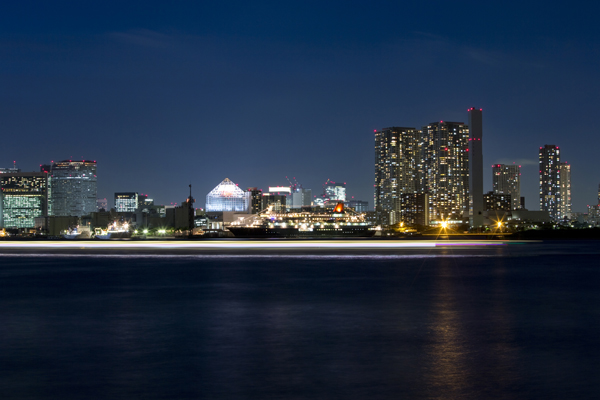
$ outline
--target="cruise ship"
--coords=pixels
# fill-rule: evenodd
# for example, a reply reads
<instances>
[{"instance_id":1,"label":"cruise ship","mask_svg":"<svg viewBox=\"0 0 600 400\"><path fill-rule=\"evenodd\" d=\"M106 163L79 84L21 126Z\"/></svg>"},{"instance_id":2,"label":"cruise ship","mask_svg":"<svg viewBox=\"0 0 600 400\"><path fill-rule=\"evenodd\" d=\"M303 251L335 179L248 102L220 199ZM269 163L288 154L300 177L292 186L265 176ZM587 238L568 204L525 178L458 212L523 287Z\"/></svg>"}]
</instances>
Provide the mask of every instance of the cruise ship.
<instances>
[{"instance_id":1,"label":"cruise ship","mask_svg":"<svg viewBox=\"0 0 600 400\"><path fill-rule=\"evenodd\" d=\"M260 214L253 214L236 221L226 228L236 237L243 238L334 238L357 237L371 237L376 233L377 229L365 220L363 214L356 213L352 210L346 210L343 203L338 203L332 211L326 211L318 213L310 212L278 213L271 212L271 207Z\"/></svg>"}]
</instances>

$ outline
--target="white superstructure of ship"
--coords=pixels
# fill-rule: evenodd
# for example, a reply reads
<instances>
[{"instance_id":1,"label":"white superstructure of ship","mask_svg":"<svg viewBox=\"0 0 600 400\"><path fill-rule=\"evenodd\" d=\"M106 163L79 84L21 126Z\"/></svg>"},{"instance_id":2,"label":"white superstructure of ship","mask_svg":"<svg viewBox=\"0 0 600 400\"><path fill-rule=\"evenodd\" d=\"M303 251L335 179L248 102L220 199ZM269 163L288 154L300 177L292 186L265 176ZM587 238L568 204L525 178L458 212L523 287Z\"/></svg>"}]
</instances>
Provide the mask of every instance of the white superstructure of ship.
<instances>
[{"instance_id":1,"label":"white superstructure of ship","mask_svg":"<svg viewBox=\"0 0 600 400\"><path fill-rule=\"evenodd\" d=\"M312 212L305 211L288 213L274 213L271 207L258 214L253 214L232 223L228 228L236 237L274 238L279 237L291 238L348 237L370 237L376 233L376 229L364 219L364 214L358 213L345 209L343 203L338 203L332 211Z\"/></svg>"},{"instance_id":2,"label":"white superstructure of ship","mask_svg":"<svg viewBox=\"0 0 600 400\"><path fill-rule=\"evenodd\" d=\"M132 234L129 228L129 224L126 222L122 222L114 221L105 230L96 228L95 238L103 240L111 239L115 239L130 238Z\"/></svg>"},{"instance_id":3,"label":"white superstructure of ship","mask_svg":"<svg viewBox=\"0 0 600 400\"><path fill-rule=\"evenodd\" d=\"M87 227L81 227L79 225L70 227L61 234L63 238L71 240L74 239L86 239L90 238L91 234L90 229Z\"/></svg>"}]
</instances>

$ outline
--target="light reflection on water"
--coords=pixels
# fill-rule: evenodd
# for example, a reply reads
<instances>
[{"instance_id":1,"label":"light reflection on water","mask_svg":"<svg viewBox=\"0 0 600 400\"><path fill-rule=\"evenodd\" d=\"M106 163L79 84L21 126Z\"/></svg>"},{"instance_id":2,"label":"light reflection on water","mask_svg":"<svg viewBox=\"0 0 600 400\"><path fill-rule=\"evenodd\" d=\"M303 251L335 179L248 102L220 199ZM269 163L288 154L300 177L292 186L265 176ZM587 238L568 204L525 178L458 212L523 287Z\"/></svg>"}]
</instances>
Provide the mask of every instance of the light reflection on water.
<instances>
[{"instance_id":1,"label":"light reflection on water","mask_svg":"<svg viewBox=\"0 0 600 400\"><path fill-rule=\"evenodd\" d=\"M467 361L470 356L469 349L465 340L465 336L454 291L459 289L447 279L450 267L448 262L441 262L440 267L441 273L434 282L434 294L431 313L432 319L432 344L428 349L428 359L437 361L432 363L432 382L437 393L444 393L446 397L454 398L467 391L468 380L465 375L468 370Z\"/></svg>"},{"instance_id":2,"label":"light reflection on water","mask_svg":"<svg viewBox=\"0 0 600 400\"><path fill-rule=\"evenodd\" d=\"M600 391L598 338L600 305L598 259L588 246L570 248L566 243L546 248L536 244L529 253L519 245L473 251L448 247L428 254L332 255L229 255L122 255L0 257L0 385L6 398L306 398L382 399L409 398L592 398Z\"/></svg>"},{"instance_id":3,"label":"light reflection on water","mask_svg":"<svg viewBox=\"0 0 600 400\"><path fill-rule=\"evenodd\" d=\"M433 298L431 304L431 345L427 347L427 358L431 366L432 398L488 398L499 393L509 393L520 384L515 355L514 340L511 336L512 326L511 316L507 309L506 298L509 294L505 290L502 280L502 262L495 268L489 292L484 298L472 296L472 290L461 275L462 271L458 259L444 259L439 262L439 271L433 283Z\"/></svg>"}]
</instances>

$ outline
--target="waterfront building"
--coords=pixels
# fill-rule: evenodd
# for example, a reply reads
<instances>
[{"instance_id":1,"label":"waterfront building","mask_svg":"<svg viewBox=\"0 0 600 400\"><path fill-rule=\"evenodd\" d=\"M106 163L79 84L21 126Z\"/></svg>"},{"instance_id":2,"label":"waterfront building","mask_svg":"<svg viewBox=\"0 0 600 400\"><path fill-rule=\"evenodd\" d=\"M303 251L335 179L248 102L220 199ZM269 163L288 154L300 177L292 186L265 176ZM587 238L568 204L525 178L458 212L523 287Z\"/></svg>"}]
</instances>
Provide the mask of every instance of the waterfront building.
<instances>
[{"instance_id":1,"label":"waterfront building","mask_svg":"<svg viewBox=\"0 0 600 400\"><path fill-rule=\"evenodd\" d=\"M270 186L268 189L268 193L275 194L283 194L288 195L292 193L292 191L290 187L282 186Z\"/></svg>"},{"instance_id":2,"label":"waterfront building","mask_svg":"<svg viewBox=\"0 0 600 400\"><path fill-rule=\"evenodd\" d=\"M301 187L295 187L291 194L291 204L289 204L289 208L293 209L297 209L308 206L312 205L312 189L305 189Z\"/></svg>"},{"instance_id":3,"label":"waterfront building","mask_svg":"<svg viewBox=\"0 0 600 400\"><path fill-rule=\"evenodd\" d=\"M284 213L287 208L287 196L282 194L272 193L266 193L262 195L261 210L264 210L271 206L272 207L272 211L280 213Z\"/></svg>"},{"instance_id":4,"label":"waterfront building","mask_svg":"<svg viewBox=\"0 0 600 400\"><path fill-rule=\"evenodd\" d=\"M153 199L150 199L148 195L148 194L139 193L138 196L138 206L137 204L138 209L148 205L153 205L154 203Z\"/></svg>"},{"instance_id":5,"label":"waterfront building","mask_svg":"<svg viewBox=\"0 0 600 400\"><path fill-rule=\"evenodd\" d=\"M600 200L599 198L599 203L596 205L588 205L587 208L588 206L587 214L583 215L582 222L584 222L590 227L600 227Z\"/></svg>"},{"instance_id":6,"label":"waterfront building","mask_svg":"<svg viewBox=\"0 0 600 400\"><path fill-rule=\"evenodd\" d=\"M173 218L173 225L176 229L184 231L188 231L188 233L191 237L195 222L194 224L195 216L195 210L194 206L195 200L192 196L191 185L190 183L189 188L190 192L189 197L178 206L174 207Z\"/></svg>"},{"instance_id":7,"label":"waterfront building","mask_svg":"<svg viewBox=\"0 0 600 400\"><path fill-rule=\"evenodd\" d=\"M511 211L511 220L526 223L538 224L551 222L550 214L546 211L531 211L523 209L518 210Z\"/></svg>"},{"instance_id":8,"label":"waterfront building","mask_svg":"<svg viewBox=\"0 0 600 400\"><path fill-rule=\"evenodd\" d=\"M560 178L559 182L560 186L560 218L562 219L566 218L571 220L572 211L571 188L571 166L566 162L562 162L559 164L560 172Z\"/></svg>"},{"instance_id":9,"label":"waterfront building","mask_svg":"<svg viewBox=\"0 0 600 400\"><path fill-rule=\"evenodd\" d=\"M540 211L547 211L552 219L556 221L561 218L561 201L560 178L560 150L558 146L552 145L546 145L539 148L539 161Z\"/></svg>"},{"instance_id":10,"label":"waterfront building","mask_svg":"<svg viewBox=\"0 0 600 400\"><path fill-rule=\"evenodd\" d=\"M509 194L511 197L511 209L516 210L522 208L521 204L520 187L521 178L520 165L494 164L496 165L492 165L493 183L493 194Z\"/></svg>"},{"instance_id":11,"label":"waterfront building","mask_svg":"<svg viewBox=\"0 0 600 400\"><path fill-rule=\"evenodd\" d=\"M250 199L250 213L253 214L257 214L261 212L263 210L262 205L262 190L255 187L249 187L246 192L249 193Z\"/></svg>"},{"instance_id":12,"label":"waterfront building","mask_svg":"<svg viewBox=\"0 0 600 400\"><path fill-rule=\"evenodd\" d=\"M85 160L79 161L65 160L59 162L53 163L50 167L46 166L41 167L42 172L47 173L51 176L51 187L49 199L49 214L53 216L84 216L97 210L97 190L96 161L89 161Z\"/></svg>"},{"instance_id":13,"label":"waterfront building","mask_svg":"<svg viewBox=\"0 0 600 400\"><path fill-rule=\"evenodd\" d=\"M484 207L485 211L511 211L513 206L512 197L511 193L495 193L493 190L483 195L483 199Z\"/></svg>"},{"instance_id":14,"label":"waterfront building","mask_svg":"<svg viewBox=\"0 0 600 400\"><path fill-rule=\"evenodd\" d=\"M425 189L429 194L429 218L431 222L446 220L460 220L469 213L469 127L461 122L453 122L439 121L423 127L423 138L424 142L423 157L425 180Z\"/></svg>"},{"instance_id":15,"label":"waterfront building","mask_svg":"<svg viewBox=\"0 0 600 400\"><path fill-rule=\"evenodd\" d=\"M97 211L106 211L108 208L108 203L106 198L101 198L103 199L97 199L96 204Z\"/></svg>"},{"instance_id":16,"label":"waterfront building","mask_svg":"<svg viewBox=\"0 0 600 400\"><path fill-rule=\"evenodd\" d=\"M328 179L323 186L323 198L325 203L330 202L342 202L346 201L346 183L337 183Z\"/></svg>"},{"instance_id":17,"label":"waterfront building","mask_svg":"<svg viewBox=\"0 0 600 400\"><path fill-rule=\"evenodd\" d=\"M18 173L22 171L20 169L16 167L16 161L13 161L13 167L11 168L0 168L0 174L9 173Z\"/></svg>"},{"instance_id":18,"label":"waterfront building","mask_svg":"<svg viewBox=\"0 0 600 400\"><path fill-rule=\"evenodd\" d=\"M27 173L20 172L16 173L0 173L0 228L35 228L35 219L39 217L46 217L48 210L48 192L50 187L48 174L41 172L31 172Z\"/></svg>"},{"instance_id":19,"label":"waterfront building","mask_svg":"<svg viewBox=\"0 0 600 400\"><path fill-rule=\"evenodd\" d=\"M375 131L375 165L374 206L378 222L383 225L391 225L400 221L400 195L404 193L416 193L422 191L421 174L422 157L420 151L421 132L414 128L406 127L391 127Z\"/></svg>"},{"instance_id":20,"label":"waterfront building","mask_svg":"<svg viewBox=\"0 0 600 400\"><path fill-rule=\"evenodd\" d=\"M206 212L224 212L228 211L243 212L248 212L250 205L250 193L246 192L241 189L234 183L227 178L206 195Z\"/></svg>"},{"instance_id":21,"label":"waterfront building","mask_svg":"<svg viewBox=\"0 0 600 400\"><path fill-rule=\"evenodd\" d=\"M118 192L114 194L114 198L115 210L118 212L136 212L138 208L139 204L139 198L137 192Z\"/></svg>"},{"instance_id":22,"label":"waterfront building","mask_svg":"<svg viewBox=\"0 0 600 400\"><path fill-rule=\"evenodd\" d=\"M399 195L400 203L399 220L406 226L420 226L424 227L429 225L429 214L428 209L429 201L429 197L428 193L407 193Z\"/></svg>"},{"instance_id":23,"label":"waterfront building","mask_svg":"<svg viewBox=\"0 0 600 400\"><path fill-rule=\"evenodd\" d=\"M11 173L17 173L21 172L21 170L15 167L16 168L0 168L0 174Z\"/></svg>"},{"instance_id":24,"label":"waterfront building","mask_svg":"<svg viewBox=\"0 0 600 400\"><path fill-rule=\"evenodd\" d=\"M469 123L441 121L431 123L419 130L408 127L393 127L375 130L375 180L374 207L379 223L383 225L392 225L399 222L427 221L427 224L436 224L444 220L462 221L468 218L471 227L477 228L484 225L482 131L482 109L468 109ZM423 197L405 196L427 194L427 216L417 216L415 204L420 204Z\"/></svg>"},{"instance_id":25,"label":"waterfront building","mask_svg":"<svg viewBox=\"0 0 600 400\"><path fill-rule=\"evenodd\" d=\"M370 211L369 209L369 205L368 201L354 200L350 200L345 203L345 207L353 208L357 213L364 213Z\"/></svg>"},{"instance_id":26,"label":"waterfront building","mask_svg":"<svg viewBox=\"0 0 600 400\"><path fill-rule=\"evenodd\" d=\"M469 202L469 223L471 228L478 228L483 227L484 221L483 210L484 212L483 195L483 163L482 140L482 110L471 107L468 111L469 120L468 143L468 154L463 154L468 160L468 185L467 190Z\"/></svg>"},{"instance_id":27,"label":"waterfront building","mask_svg":"<svg viewBox=\"0 0 600 400\"><path fill-rule=\"evenodd\" d=\"M162 205L156 205L153 200L146 194L139 193L138 196L138 203L136 212L139 216L138 220L142 221L148 219L148 218L157 220L155 219L166 217L166 206Z\"/></svg>"},{"instance_id":28,"label":"waterfront building","mask_svg":"<svg viewBox=\"0 0 600 400\"><path fill-rule=\"evenodd\" d=\"M138 206L137 210L145 213L154 215L156 214L160 215L164 217L166 214L166 209L164 205L157 205L152 198L149 198L148 194L138 194Z\"/></svg>"}]
</instances>

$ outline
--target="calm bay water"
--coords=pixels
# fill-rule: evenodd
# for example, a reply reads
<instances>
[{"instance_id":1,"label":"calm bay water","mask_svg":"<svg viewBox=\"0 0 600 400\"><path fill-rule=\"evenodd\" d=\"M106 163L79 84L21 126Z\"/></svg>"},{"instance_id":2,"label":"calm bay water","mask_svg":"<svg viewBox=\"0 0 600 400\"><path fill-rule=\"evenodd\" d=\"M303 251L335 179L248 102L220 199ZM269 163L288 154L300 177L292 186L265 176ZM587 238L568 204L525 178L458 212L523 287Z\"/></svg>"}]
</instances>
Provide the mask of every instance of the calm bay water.
<instances>
[{"instance_id":1,"label":"calm bay water","mask_svg":"<svg viewBox=\"0 0 600 400\"><path fill-rule=\"evenodd\" d=\"M270 255L266 252L248 256L137 256L0 255L0 399L124 398L229 399L330 399L599 398L600 386L600 242L581 243L551 242L465 249L453 247L417 251L389 252L369 256L346 254Z\"/></svg>"}]
</instances>

